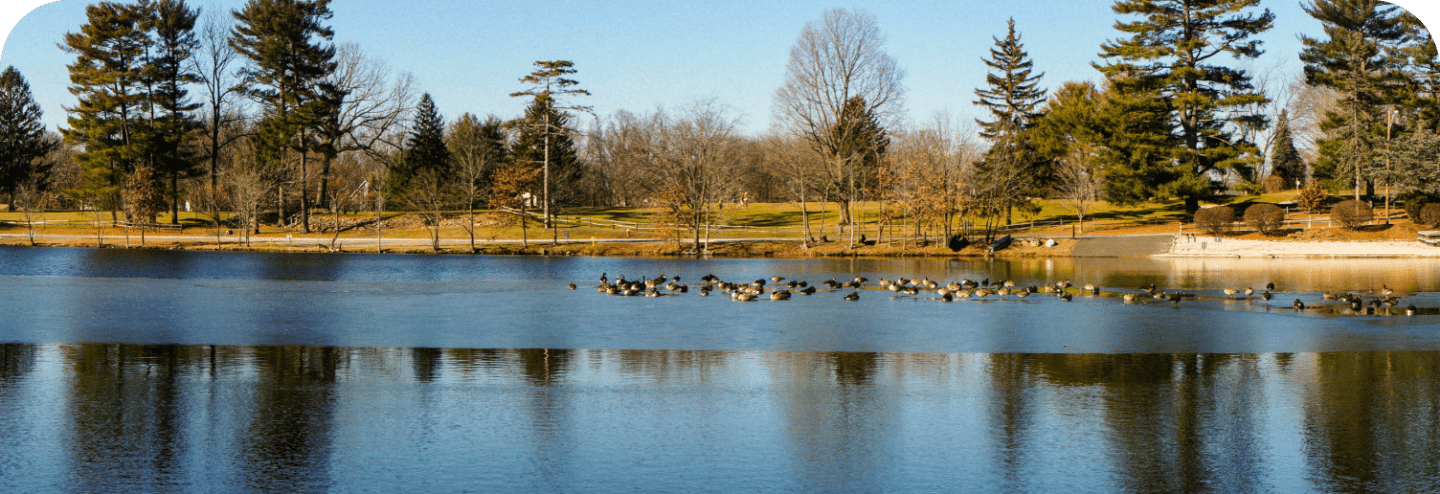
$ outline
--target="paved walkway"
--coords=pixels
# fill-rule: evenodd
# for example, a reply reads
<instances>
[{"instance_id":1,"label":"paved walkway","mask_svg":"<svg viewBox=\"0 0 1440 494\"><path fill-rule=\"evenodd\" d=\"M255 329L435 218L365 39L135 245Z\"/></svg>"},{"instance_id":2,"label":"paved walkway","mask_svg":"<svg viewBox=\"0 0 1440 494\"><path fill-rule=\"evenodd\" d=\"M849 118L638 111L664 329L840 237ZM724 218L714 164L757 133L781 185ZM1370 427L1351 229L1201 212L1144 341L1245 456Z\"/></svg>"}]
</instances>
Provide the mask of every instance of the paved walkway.
<instances>
[{"instance_id":1,"label":"paved walkway","mask_svg":"<svg viewBox=\"0 0 1440 494\"><path fill-rule=\"evenodd\" d=\"M1102 236L1080 238L1073 250L1073 257L1147 257L1164 254L1170 251L1175 236L1171 234L1150 235Z\"/></svg>"}]
</instances>

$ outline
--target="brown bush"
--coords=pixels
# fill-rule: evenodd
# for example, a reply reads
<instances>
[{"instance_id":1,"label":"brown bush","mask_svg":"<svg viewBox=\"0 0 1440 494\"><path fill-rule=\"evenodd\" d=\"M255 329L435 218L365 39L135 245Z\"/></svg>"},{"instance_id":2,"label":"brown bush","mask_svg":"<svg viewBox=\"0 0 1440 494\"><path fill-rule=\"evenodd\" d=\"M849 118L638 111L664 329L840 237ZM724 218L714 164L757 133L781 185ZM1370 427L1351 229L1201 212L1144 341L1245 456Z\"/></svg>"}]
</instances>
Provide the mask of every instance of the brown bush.
<instances>
[{"instance_id":1,"label":"brown bush","mask_svg":"<svg viewBox=\"0 0 1440 494\"><path fill-rule=\"evenodd\" d=\"M1429 227L1440 227L1440 203L1429 203L1420 208L1416 222Z\"/></svg>"},{"instance_id":2,"label":"brown bush","mask_svg":"<svg viewBox=\"0 0 1440 494\"><path fill-rule=\"evenodd\" d=\"M1230 230L1235 219L1234 211L1229 207L1224 206L1213 207L1201 209L1195 213L1194 219L1196 226L1213 235L1221 235L1226 233Z\"/></svg>"},{"instance_id":3,"label":"brown bush","mask_svg":"<svg viewBox=\"0 0 1440 494\"><path fill-rule=\"evenodd\" d=\"M1298 206L1311 214L1317 211L1329 195L1317 182L1311 182L1299 191L1297 198Z\"/></svg>"},{"instance_id":4,"label":"brown bush","mask_svg":"<svg viewBox=\"0 0 1440 494\"><path fill-rule=\"evenodd\" d=\"M1273 204L1253 204L1246 209L1244 215L1244 221L1261 232L1263 234L1268 235L1272 234L1276 231L1283 225L1285 214L1283 209Z\"/></svg>"},{"instance_id":5,"label":"brown bush","mask_svg":"<svg viewBox=\"0 0 1440 494\"><path fill-rule=\"evenodd\" d=\"M1373 210L1367 203L1356 200L1347 200L1333 206L1330 213L1331 220L1347 228L1355 229L1372 219L1374 215Z\"/></svg>"}]
</instances>

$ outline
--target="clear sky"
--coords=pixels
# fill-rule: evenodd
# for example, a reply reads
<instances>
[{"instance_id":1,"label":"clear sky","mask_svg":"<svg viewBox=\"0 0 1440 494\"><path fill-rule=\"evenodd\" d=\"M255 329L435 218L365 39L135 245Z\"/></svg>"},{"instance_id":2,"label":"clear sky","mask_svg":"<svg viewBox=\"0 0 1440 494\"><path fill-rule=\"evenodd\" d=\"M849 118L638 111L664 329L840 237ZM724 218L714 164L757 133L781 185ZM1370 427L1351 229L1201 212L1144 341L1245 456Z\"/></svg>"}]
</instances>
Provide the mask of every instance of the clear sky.
<instances>
[{"instance_id":1,"label":"clear sky","mask_svg":"<svg viewBox=\"0 0 1440 494\"><path fill-rule=\"evenodd\" d=\"M619 2L562 0L547 2L468 0L397 2L390 0L336 0L331 4L336 43L357 42L364 52L416 77L419 90L431 93L442 113L451 120L466 112L510 118L520 115L525 102L507 95L527 88L518 82L537 60L572 60L579 72L574 76L593 96L576 98L575 103L592 106L602 119L619 110L645 113L659 106L680 107L698 99L714 98L733 109L745 133L763 133L771 123L773 93L783 82L788 53L804 25L833 7L858 8L874 14L888 39L887 50L904 70L908 119L924 123L940 111L965 120L982 116L973 103L974 89L983 85L987 67L981 62L1012 16L1038 72L1045 72L1041 85L1052 90L1067 80L1100 80L1090 63L1098 60L1099 44L1121 34L1112 28L1118 18L1108 0L975 0L936 2L902 0L845 5L807 0L782 2L752 0L701 2L642 0ZM74 106L65 66L74 60L56 46L66 32L78 31L90 0L0 0L0 34L6 34L0 66L14 65L27 78L52 130L65 122L65 106ZM1319 24L1302 11L1297 0L1261 2L1277 16L1275 28L1264 34L1266 56L1245 64L1257 74L1273 71L1286 83L1300 71L1298 34L1323 35ZM1440 1L1397 0L1420 15L1429 27L1440 23ZM225 12L242 7L244 0L191 0L192 5Z\"/></svg>"}]
</instances>

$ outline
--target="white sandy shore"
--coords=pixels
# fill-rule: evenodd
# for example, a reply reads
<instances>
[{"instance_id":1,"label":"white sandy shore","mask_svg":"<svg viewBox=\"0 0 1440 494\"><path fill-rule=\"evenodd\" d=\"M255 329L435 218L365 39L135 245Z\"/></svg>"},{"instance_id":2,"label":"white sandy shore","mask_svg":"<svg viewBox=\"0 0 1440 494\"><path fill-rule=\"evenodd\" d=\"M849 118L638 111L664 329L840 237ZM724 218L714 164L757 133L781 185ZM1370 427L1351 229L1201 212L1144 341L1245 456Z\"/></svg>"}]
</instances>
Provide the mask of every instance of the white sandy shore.
<instances>
[{"instance_id":1,"label":"white sandy shore","mask_svg":"<svg viewBox=\"0 0 1440 494\"><path fill-rule=\"evenodd\" d=\"M1198 236L1189 239L1177 235L1169 252L1155 257L1238 257L1242 258L1297 257L1440 257L1440 247L1432 247L1416 241L1374 241L1364 242L1330 241L1245 240Z\"/></svg>"}]
</instances>

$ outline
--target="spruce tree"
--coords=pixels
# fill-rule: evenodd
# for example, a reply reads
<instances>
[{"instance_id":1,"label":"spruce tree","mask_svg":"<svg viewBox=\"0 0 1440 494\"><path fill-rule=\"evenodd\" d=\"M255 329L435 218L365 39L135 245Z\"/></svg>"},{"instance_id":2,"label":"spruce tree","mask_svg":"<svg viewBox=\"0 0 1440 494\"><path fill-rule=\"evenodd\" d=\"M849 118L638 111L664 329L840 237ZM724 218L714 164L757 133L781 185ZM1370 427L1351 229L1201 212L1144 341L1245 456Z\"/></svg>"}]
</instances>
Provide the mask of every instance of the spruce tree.
<instances>
[{"instance_id":1,"label":"spruce tree","mask_svg":"<svg viewBox=\"0 0 1440 494\"><path fill-rule=\"evenodd\" d=\"M59 144L47 134L42 119L43 113L34 99L27 81L12 65L0 73L0 192L8 195L9 210L14 211L16 189L34 178L42 189L52 164L43 158Z\"/></svg>"},{"instance_id":2,"label":"spruce tree","mask_svg":"<svg viewBox=\"0 0 1440 494\"><path fill-rule=\"evenodd\" d=\"M1258 5L1260 0L1118 0L1112 9L1116 14L1142 16L1139 20L1116 23L1116 29L1132 37L1105 42L1101 48L1107 65L1093 64L1110 82L1112 91L1125 98L1158 98L1169 115L1173 128L1133 129L1145 132L1167 132L1144 140L1153 142L1163 137L1173 140L1169 153L1173 164L1160 171L1147 161L1148 171L1140 169L1116 170L1116 174L1133 178L1132 187L1140 186L1147 191L1125 196L1177 196L1185 200L1187 215L1199 209L1199 198L1210 194L1213 173L1229 171L1248 174L1247 155L1258 155L1257 147L1240 136L1236 127L1242 123L1252 128L1265 128L1264 116L1247 112L1251 108L1268 103L1268 99L1253 87L1250 75L1241 69L1217 64L1221 57L1244 60L1261 56L1261 40L1251 38L1271 29L1274 17L1268 10L1258 14L1244 12ZM1125 159L1118 166L1136 165L1133 159Z\"/></svg>"},{"instance_id":3,"label":"spruce tree","mask_svg":"<svg viewBox=\"0 0 1440 494\"><path fill-rule=\"evenodd\" d=\"M555 108L554 101L547 96L542 95L536 97L526 109L524 118L512 124L519 127L518 137L512 147L512 159L540 172L543 188L547 143L548 138L548 156L550 200L557 205L574 205L579 199L578 186L584 174L570 131L569 115Z\"/></svg>"},{"instance_id":4,"label":"spruce tree","mask_svg":"<svg viewBox=\"0 0 1440 494\"><path fill-rule=\"evenodd\" d=\"M1013 135L1028 130L1041 115L1039 108L1045 101L1046 90L1038 88L1038 83L1044 74L1031 75L1033 64L1020 41L1020 36L1016 34L1014 21L1012 17L1008 22L1008 31L1005 40L992 37L996 46L990 50L990 59L981 59L986 65L999 72L988 73L986 79L989 89L976 89L975 93L980 99L973 102L987 110L991 115L991 120L975 119L981 127L980 136L994 141L1004 135Z\"/></svg>"},{"instance_id":5,"label":"spruce tree","mask_svg":"<svg viewBox=\"0 0 1440 494\"><path fill-rule=\"evenodd\" d=\"M445 141L445 123L429 94L424 93L416 108L416 116L399 166L391 171L387 179L388 186L396 190L406 189L410 178L423 171L431 171L442 177L449 177L452 173L450 152Z\"/></svg>"},{"instance_id":6,"label":"spruce tree","mask_svg":"<svg viewBox=\"0 0 1440 494\"><path fill-rule=\"evenodd\" d=\"M231 11L238 24L232 29L231 46L250 62L241 72L248 95L262 105L264 113L259 134L260 158L274 163L283 162L285 155L292 151L300 153L298 180L300 195L302 232L309 233L308 168L309 153L314 147L314 129L334 103L326 99L323 79L336 69L333 30L322 24L334 15L328 8L329 0L249 0L242 11Z\"/></svg>"},{"instance_id":7,"label":"spruce tree","mask_svg":"<svg viewBox=\"0 0 1440 494\"><path fill-rule=\"evenodd\" d=\"M878 185L878 172L890 142L890 138L871 108L861 96L853 96L842 108L839 123L833 130L834 134L832 141L838 143L838 153L848 161L846 177L855 179L853 183L857 197L866 195ZM848 196L851 183L834 183L837 190Z\"/></svg>"},{"instance_id":8,"label":"spruce tree","mask_svg":"<svg viewBox=\"0 0 1440 494\"><path fill-rule=\"evenodd\" d=\"M1294 145L1287 112L1282 110L1278 120L1273 141L1271 156L1271 176L1281 179L1284 184L1289 185L1305 178L1305 164Z\"/></svg>"},{"instance_id":9,"label":"spruce tree","mask_svg":"<svg viewBox=\"0 0 1440 494\"><path fill-rule=\"evenodd\" d=\"M1377 137L1383 138L1385 120L1379 114L1387 109L1380 106L1390 102L1386 93L1403 86L1403 80L1395 68L1397 60L1392 51L1404 40L1405 31L1397 16L1397 8L1379 0L1314 0L1308 5L1301 5L1307 13L1323 24L1325 39L1302 35L1301 40L1305 47L1300 55L1307 83L1331 88L1341 92L1338 111L1328 112L1322 126L1332 137L1318 141L1321 155L1315 166L1315 175L1333 184L1353 181L1356 199L1360 196L1366 170L1372 163Z\"/></svg>"}]
</instances>

